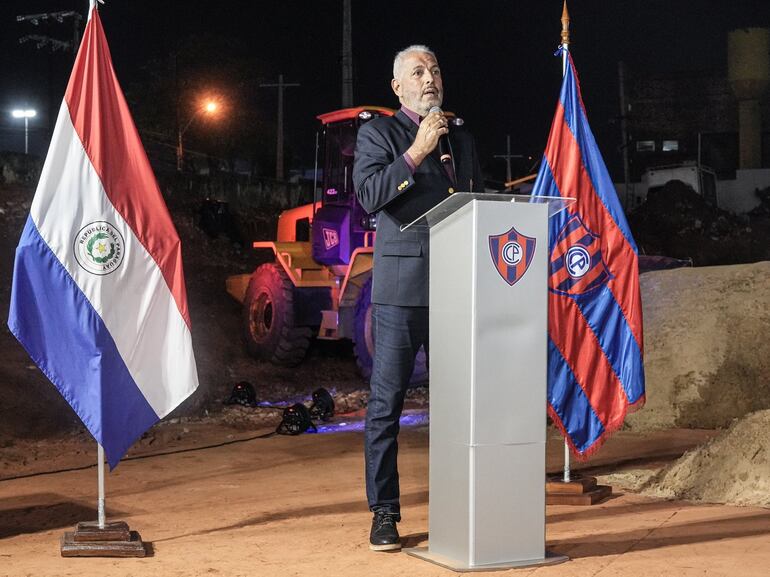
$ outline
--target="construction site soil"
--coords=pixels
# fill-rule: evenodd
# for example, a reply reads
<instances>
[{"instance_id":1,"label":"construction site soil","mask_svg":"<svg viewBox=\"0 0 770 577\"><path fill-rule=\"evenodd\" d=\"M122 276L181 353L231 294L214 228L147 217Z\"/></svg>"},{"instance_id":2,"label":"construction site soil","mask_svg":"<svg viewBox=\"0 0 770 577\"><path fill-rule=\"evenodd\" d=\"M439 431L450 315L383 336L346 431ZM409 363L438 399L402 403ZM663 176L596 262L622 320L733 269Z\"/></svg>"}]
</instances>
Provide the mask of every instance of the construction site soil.
<instances>
[{"instance_id":1,"label":"construction site soil","mask_svg":"<svg viewBox=\"0 0 770 577\"><path fill-rule=\"evenodd\" d=\"M747 215L734 215L708 203L690 187L681 181L670 181L664 187L650 192L645 202L629 216L629 222L640 253L648 255L661 255L689 261L694 266L704 266L749 263L770 260L770 190L754 191L761 203Z\"/></svg>"},{"instance_id":2,"label":"construction site soil","mask_svg":"<svg viewBox=\"0 0 770 577\"><path fill-rule=\"evenodd\" d=\"M647 407L628 418L625 433L649 437L662 429L716 429L732 427L726 435L675 464L658 460L637 470L605 471L620 486L665 496L767 506L770 488L752 481L760 474L767 478L767 427L757 423L766 422L770 400L770 261L770 245L770 218L759 209L748 218L732 216L707 205L689 189L674 183L655 194L629 218L640 252L690 259L695 267L645 273L641 278L645 320ZM275 428L280 419L281 406L309 399L312 391L321 386L331 390L340 411L359 422L367 399L367 385L357 374L350 344L313 342L307 360L297 368L280 368L248 357L241 339L241 307L223 290L226 276L250 271L270 257L223 236L214 239L199 228L199 200L176 196L167 200L182 241L194 347L201 385L198 391L163 423L150 430L130 453L167 450L222 440L223 430L233 438ZM30 360L3 322L0 331L0 478L78 464L94 445L71 409ZM5 317L9 304L14 250L29 210L33 185L0 185L0 316ZM271 239L277 211L236 215L240 230ZM235 382L245 380L254 384L261 407L225 407L223 402ZM412 390L406 408L425 411L428 388ZM712 475L722 475L721 481L688 482L706 467ZM752 434L742 434L740 419L753 412L745 425ZM668 462L679 457L685 449L666 456Z\"/></svg>"}]
</instances>

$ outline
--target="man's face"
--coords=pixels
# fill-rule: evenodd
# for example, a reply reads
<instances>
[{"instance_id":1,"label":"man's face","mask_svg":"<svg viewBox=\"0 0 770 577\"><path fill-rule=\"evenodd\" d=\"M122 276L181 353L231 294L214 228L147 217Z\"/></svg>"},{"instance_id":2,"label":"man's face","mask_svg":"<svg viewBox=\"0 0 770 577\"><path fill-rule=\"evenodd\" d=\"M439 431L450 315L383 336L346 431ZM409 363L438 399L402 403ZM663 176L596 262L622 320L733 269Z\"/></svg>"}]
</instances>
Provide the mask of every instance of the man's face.
<instances>
[{"instance_id":1,"label":"man's face","mask_svg":"<svg viewBox=\"0 0 770 577\"><path fill-rule=\"evenodd\" d=\"M437 61L432 55L422 52L409 52L404 58L399 73L399 78L392 79L392 86L393 90L403 105L422 116L426 116L432 106L441 106L443 99L443 84L439 67Z\"/></svg>"}]
</instances>

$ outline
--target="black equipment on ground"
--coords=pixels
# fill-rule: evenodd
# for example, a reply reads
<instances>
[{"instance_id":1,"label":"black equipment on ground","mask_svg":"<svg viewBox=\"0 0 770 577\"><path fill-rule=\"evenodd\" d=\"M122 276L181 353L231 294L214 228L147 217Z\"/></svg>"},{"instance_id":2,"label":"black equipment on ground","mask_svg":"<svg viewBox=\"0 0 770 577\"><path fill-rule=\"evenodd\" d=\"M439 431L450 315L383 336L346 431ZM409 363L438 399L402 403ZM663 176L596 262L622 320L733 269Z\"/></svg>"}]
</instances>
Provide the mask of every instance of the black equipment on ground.
<instances>
[{"instance_id":1,"label":"black equipment on ground","mask_svg":"<svg viewBox=\"0 0 770 577\"><path fill-rule=\"evenodd\" d=\"M226 405L239 404L245 406L253 407L257 406L257 403L255 390L252 384L246 381L241 381L235 384L229 397L225 402Z\"/></svg>"},{"instance_id":2,"label":"black equipment on ground","mask_svg":"<svg viewBox=\"0 0 770 577\"><path fill-rule=\"evenodd\" d=\"M309 410L303 403L297 403L284 409L283 413L283 417L281 422L276 429L276 433L287 435L298 435L312 429L313 432L317 432L317 429L313 423Z\"/></svg>"},{"instance_id":3,"label":"black equipment on ground","mask_svg":"<svg viewBox=\"0 0 770 577\"><path fill-rule=\"evenodd\" d=\"M309 410L312 419L319 419L325 422L331 420L334 414L334 400L330 393L324 388L319 388L312 393L313 402Z\"/></svg>"}]
</instances>

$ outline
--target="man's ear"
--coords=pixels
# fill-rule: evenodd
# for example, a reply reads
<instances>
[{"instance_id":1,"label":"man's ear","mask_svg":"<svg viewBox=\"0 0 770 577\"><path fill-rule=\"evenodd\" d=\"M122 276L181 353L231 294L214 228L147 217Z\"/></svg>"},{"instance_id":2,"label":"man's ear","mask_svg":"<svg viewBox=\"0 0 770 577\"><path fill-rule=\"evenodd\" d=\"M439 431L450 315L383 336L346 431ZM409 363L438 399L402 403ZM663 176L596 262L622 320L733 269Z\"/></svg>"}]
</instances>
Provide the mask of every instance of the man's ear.
<instances>
[{"instance_id":1,"label":"man's ear","mask_svg":"<svg viewBox=\"0 0 770 577\"><path fill-rule=\"evenodd\" d=\"M394 93L400 98L402 95L401 85L399 81L395 78L391 80L391 86Z\"/></svg>"}]
</instances>

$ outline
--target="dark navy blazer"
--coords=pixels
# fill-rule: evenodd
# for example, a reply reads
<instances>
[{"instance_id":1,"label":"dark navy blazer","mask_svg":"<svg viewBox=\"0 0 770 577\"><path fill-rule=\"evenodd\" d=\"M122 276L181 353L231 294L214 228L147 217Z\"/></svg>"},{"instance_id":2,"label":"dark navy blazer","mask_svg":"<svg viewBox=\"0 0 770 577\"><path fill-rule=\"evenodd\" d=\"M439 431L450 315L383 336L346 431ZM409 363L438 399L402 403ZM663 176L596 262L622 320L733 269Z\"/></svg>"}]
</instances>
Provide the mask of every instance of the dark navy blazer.
<instances>
[{"instance_id":1,"label":"dark navy blazer","mask_svg":"<svg viewBox=\"0 0 770 577\"><path fill-rule=\"evenodd\" d=\"M363 208L370 213L378 213L375 246L372 303L406 306L428 306L429 248L429 232L426 226L412 227L401 233L399 225L409 223L440 202L453 192L484 192L484 186L473 137L461 127L451 127L449 138L456 174L454 183L440 161L436 150L423 161L413 175L403 155L414 141L418 126L401 110L392 117L378 117L363 125L358 132L353 171L353 180L357 196Z\"/></svg>"}]
</instances>

